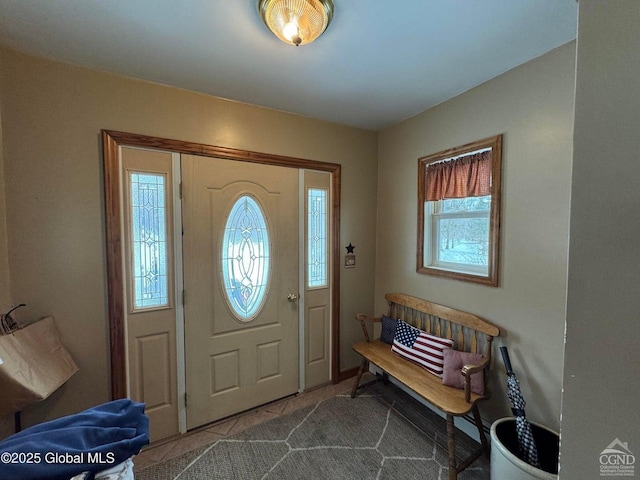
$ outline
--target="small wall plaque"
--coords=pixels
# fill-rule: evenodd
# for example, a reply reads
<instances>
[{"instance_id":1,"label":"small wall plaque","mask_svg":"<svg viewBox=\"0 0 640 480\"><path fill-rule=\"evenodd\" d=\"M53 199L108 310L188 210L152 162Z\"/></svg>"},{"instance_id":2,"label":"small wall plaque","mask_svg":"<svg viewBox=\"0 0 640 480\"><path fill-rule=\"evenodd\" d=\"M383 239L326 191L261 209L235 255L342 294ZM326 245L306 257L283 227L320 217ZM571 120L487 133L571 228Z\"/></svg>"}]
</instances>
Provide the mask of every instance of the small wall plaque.
<instances>
[{"instance_id":1,"label":"small wall plaque","mask_svg":"<svg viewBox=\"0 0 640 480\"><path fill-rule=\"evenodd\" d=\"M345 268L354 268L356 265L356 258L355 254L351 253L352 254L346 254L345 257Z\"/></svg>"},{"instance_id":2,"label":"small wall plaque","mask_svg":"<svg viewBox=\"0 0 640 480\"><path fill-rule=\"evenodd\" d=\"M347 253L345 256L345 268L354 268L356 264L356 258L354 252L355 246L354 246L350 243L349 245L345 247L347 251Z\"/></svg>"}]
</instances>

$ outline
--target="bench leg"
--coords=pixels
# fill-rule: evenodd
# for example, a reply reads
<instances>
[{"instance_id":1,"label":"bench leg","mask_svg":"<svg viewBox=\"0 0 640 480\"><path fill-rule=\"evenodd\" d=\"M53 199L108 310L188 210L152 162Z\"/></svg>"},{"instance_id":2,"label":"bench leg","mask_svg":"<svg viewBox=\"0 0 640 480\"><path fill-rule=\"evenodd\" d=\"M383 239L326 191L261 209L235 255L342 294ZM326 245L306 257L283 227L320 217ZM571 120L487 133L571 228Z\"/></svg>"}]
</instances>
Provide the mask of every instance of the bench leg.
<instances>
[{"instance_id":1,"label":"bench leg","mask_svg":"<svg viewBox=\"0 0 640 480\"><path fill-rule=\"evenodd\" d=\"M368 363L368 362L364 357L359 368L357 376L352 388L351 394L351 398L354 398L359 385L359 383L363 374Z\"/></svg>"},{"instance_id":2,"label":"bench leg","mask_svg":"<svg viewBox=\"0 0 640 480\"><path fill-rule=\"evenodd\" d=\"M449 480L457 480L457 469L456 465L455 452L454 420L453 415L447 414L446 423L447 436L447 440L449 459Z\"/></svg>"},{"instance_id":3,"label":"bench leg","mask_svg":"<svg viewBox=\"0 0 640 480\"><path fill-rule=\"evenodd\" d=\"M487 458L490 458L490 444L487 439L483 427L482 421L477 404L474 404L472 411L477 429L478 429L479 435L484 453Z\"/></svg>"}]
</instances>

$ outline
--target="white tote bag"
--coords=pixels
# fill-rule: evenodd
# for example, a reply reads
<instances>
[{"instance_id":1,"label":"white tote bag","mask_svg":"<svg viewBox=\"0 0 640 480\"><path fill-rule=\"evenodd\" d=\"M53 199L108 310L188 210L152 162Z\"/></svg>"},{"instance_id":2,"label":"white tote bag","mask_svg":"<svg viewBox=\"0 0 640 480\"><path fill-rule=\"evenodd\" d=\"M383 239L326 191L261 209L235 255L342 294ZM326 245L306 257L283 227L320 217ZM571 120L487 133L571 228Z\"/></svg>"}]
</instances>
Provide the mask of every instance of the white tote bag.
<instances>
[{"instance_id":1,"label":"white tote bag","mask_svg":"<svg viewBox=\"0 0 640 480\"><path fill-rule=\"evenodd\" d=\"M20 410L24 407L47 398L73 375L78 371L78 367L67 350L61 342L53 317L49 316L16 330L11 333L0 336L0 417Z\"/></svg>"}]
</instances>

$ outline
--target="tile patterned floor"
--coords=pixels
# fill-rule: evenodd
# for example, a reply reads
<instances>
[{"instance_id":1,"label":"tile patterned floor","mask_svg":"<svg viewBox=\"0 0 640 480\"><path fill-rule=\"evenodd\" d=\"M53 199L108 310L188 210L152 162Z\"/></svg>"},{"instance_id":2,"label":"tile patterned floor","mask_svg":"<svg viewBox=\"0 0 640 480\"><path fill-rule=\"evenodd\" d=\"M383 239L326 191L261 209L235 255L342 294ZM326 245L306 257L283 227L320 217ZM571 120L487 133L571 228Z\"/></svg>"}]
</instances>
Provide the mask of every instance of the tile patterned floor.
<instances>
[{"instance_id":1,"label":"tile patterned floor","mask_svg":"<svg viewBox=\"0 0 640 480\"><path fill-rule=\"evenodd\" d=\"M135 471L138 472L146 468L180 456L188 452L196 453L205 447L221 439L237 435L246 430L278 417L309 407L315 406L322 401L349 394L353 383L353 378L336 385L331 385L280 400L236 416L201 428L175 439L147 447L134 459ZM416 408L417 402L407 394L390 386L385 386L380 382L373 382L364 389L363 395L374 395L383 404L389 405L393 404L396 411L433 441L438 445L437 450L443 456L439 464L446 465L446 434L444 430L444 419L427 408ZM489 460L482 456L467 470L460 475L460 479L489 480ZM456 439L458 453L465 457L479 446L475 441L458 431ZM425 472L415 473L408 478L424 478ZM366 383L374 377L367 374L362 383ZM438 478L442 475L435 473L428 478ZM393 457L386 462L394 462Z\"/></svg>"},{"instance_id":2,"label":"tile patterned floor","mask_svg":"<svg viewBox=\"0 0 640 480\"><path fill-rule=\"evenodd\" d=\"M330 385L289 397L221 421L200 428L174 439L147 446L134 458L135 472L155 464L178 456L214 442L219 439L237 434L249 428L282 415L290 413L330 398L349 393L353 383L353 379L348 379L336 385Z\"/></svg>"}]
</instances>

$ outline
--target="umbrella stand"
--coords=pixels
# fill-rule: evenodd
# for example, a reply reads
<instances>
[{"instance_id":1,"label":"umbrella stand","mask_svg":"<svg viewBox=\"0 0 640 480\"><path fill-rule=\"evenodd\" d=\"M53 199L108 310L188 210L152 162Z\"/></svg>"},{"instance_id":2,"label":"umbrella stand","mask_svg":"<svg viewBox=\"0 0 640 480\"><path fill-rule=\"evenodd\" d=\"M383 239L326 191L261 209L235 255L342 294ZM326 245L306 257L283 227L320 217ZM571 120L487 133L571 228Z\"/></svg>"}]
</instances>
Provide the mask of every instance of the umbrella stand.
<instances>
[{"instance_id":1,"label":"umbrella stand","mask_svg":"<svg viewBox=\"0 0 640 480\"><path fill-rule=\"evenodd\" d=\"M511 402L512 407L511 410L516 419L516 428L521 459L533 467L540 468L540 464L538 458L537 448L530 423L526 417L525 409L526 403L522 395L518 379L513 371L508 352L507 347L501 345L500 349L507 372L507 394Z\"/></svg>"}]
</instances>

